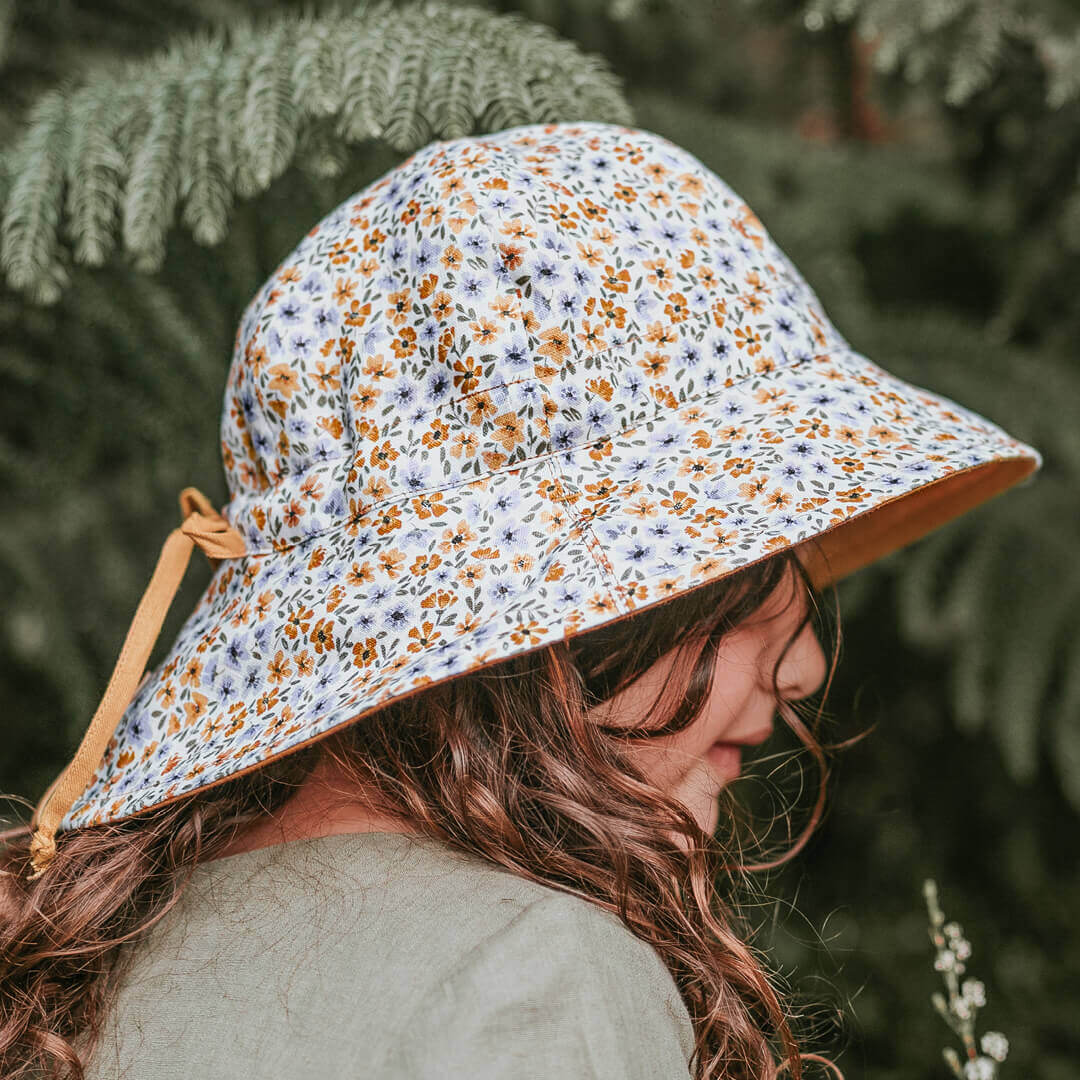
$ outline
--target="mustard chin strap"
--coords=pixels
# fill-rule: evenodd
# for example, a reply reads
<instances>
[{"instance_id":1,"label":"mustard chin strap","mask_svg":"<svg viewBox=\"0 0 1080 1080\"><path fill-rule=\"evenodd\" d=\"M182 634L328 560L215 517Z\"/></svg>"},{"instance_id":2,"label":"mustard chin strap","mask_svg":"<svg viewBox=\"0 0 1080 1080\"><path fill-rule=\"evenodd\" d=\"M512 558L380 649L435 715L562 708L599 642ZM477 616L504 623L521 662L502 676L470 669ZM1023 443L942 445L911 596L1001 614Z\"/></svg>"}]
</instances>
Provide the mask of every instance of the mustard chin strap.
<instances>
[{"instance_id":1,"label":"mustard chin strap","mask_svg":"<svg viewBox=\"0 0 1080 1080\"><path fill-rule=\"evenodd\" d=\"M102 699L71 762L47 789L36 809L32 822L35 830L31 842L32 881L43 873L56 854L55 833L65 814L90 783L124 711L134 695L169 608L183 578L195 545L201 548L215 567L220 559L242 557L247 550L243 536L226 522L202 493L191 486L179 495L184 522L167 537L150 581L139 604Z\"/></svg>"}]
</instances>

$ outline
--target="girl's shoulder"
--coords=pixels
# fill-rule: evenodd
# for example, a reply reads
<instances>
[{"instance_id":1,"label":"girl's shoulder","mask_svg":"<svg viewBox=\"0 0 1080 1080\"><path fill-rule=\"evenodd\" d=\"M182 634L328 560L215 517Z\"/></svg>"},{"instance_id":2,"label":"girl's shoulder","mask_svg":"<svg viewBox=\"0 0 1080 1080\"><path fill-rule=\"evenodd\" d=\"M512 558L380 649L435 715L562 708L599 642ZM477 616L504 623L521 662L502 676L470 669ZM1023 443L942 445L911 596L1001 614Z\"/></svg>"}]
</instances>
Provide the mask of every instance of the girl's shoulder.
<instances>
[{"instance_id":1,"label":"girl's shoulder","mask_svg":"<svg viewBox=\"0 0 1080 1080\"><path fill-rule=\"evenodd\" d=\"M694 1039L690 1020L673 979L657 952L611 913L591 903L425 838L386 832L309 838L216 860L197 868L179 905L135 948L100 1050L87 1079L123 1075L125 1065L142 1080L178 1075L177 1066L199 1077L358 1075L388 1077L607 1077L686 1076Z\"/></svg>"}]
</instances>

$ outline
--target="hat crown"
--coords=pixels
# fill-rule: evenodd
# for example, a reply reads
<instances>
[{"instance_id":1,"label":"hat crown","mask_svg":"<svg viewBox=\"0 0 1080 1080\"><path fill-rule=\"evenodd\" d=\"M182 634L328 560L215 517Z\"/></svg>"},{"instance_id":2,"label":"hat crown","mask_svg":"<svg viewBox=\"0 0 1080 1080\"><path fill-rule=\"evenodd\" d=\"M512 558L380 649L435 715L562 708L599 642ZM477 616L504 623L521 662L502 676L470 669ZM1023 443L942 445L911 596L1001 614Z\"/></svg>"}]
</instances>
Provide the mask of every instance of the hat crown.
<instances>
[{"instance_id":1,"label":"hat crown","mask_svg":"<svg viewBox=\"0 0 1080 1080\"><path fill-rule=\"evenodd\" d=\"M659 135L611 123L530 125L428 145L335 208L313 227L256 294L242 316L226 391L221 440L232 502L226 513L255 547L291 544L377 503L478 477L659 418L748 374L811 358L835 335L808 287L741 198L693 155Z\"/></svg>"}]
</instances>

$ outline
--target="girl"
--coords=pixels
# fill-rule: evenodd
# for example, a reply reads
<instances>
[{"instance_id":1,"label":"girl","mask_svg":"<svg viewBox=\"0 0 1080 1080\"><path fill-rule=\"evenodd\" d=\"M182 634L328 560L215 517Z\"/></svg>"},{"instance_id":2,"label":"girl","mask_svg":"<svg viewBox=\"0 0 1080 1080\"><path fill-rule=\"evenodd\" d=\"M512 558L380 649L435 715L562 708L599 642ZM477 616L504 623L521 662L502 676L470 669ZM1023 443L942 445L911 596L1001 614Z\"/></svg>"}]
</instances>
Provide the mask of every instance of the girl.
<instances>
[{"instance_id":1,"label":"girl","mask_svg":"<svg viewBox=\"0 0 1080 1080\"><path fill-rule=\"evenodd\" d=\"M797 852L821 813L826 758L805 700L826 687L829 664L817 633L823 588L1021 481L1041 465L1040 453L973 412L892 376L850 347L748 206L692 154L643 129L584 122L534 125L428 145L322 218L272 274L242 314L225 394L221 441L231 499L220 513L194 488L181 495L184 523L169 537L100 706L72 762L42 797L30 826L6 834L0 907L0 1071L5 1076L526 1078L799 1077L802 1058L779 990L752 948L733 899L745 866L733 792L743 749L766 741L779 714L821 765L818 800ZM159 667L142 670L194 546L215 565L210 584Z\"/></svg>"}]
</instances>

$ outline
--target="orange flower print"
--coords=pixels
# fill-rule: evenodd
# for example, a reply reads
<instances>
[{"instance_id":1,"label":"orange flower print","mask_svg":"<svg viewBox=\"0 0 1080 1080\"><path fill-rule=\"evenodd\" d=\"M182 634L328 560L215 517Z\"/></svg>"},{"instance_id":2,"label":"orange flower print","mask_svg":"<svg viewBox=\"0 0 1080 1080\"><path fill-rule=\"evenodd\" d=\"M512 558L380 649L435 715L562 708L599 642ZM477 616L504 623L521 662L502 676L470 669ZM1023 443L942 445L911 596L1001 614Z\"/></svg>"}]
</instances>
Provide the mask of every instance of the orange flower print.
<instances>
[{"instance_id":1,"label":"orange flower print","mask_svg":"<svg viewBox=\"0 0 1080 1080\"><path fill-rule=\"evenodd\" d=\"M406 557L405 552L399 549L390 549L379 554L376 558L376 564L385 576L391 579L396 579L401 572L403 563Z\"/></svg>"},{"instance_id":2,"label":"orange flower print","mask_svg":"<svg viewBox=\"0 0 1080 1080\"><path fill-rule=\"evenodd\" d=\"M643 266L650 271L646 278L648 282L660 291L666 291L671 288L673 281L673 273L666 259L662 258L643 260Z\"/></svg>"},{"instance_id":3,"label":"orange flower print","mask_svg":"<svg viewBox=\"0 0 1080 1080\"><path fill-rule=\"evenodd\" d=\"M695 498L689 495L687 491L677 489L672 494L670 498L666 497L660 501L660 504L674 514L679 515L685 514L693 507L696 502Z\"/></svg>"},{"instance_id":4,"label":"orange flower print","mask_svg":"<svg viewBox=\"0 0 1080 1080\"><path fill-rule=\"evenodd\" d=\"M453 366L454 373L453 378L455 388L460 389L462 393L468 393L476 387L483 375L483 367L475 357L468 357L455 359Z\"/></svg>"},{"instance_id":5,"label":"orange flower print","mask_svg":"<svg viewBox=\"0 0 1080 1080\"><path fill-rule=\"evenodd\" d=\"M798 422L795 429L796 433L804 436L808 438L815 438L820 435L823 438L828 438L830 431L830 426L820 418L816 417L806 417Z\"/></svg>"},{"instance_id":6,"label":"orange flower print","mask_svg":"<svg viewBox=\"0 0 1080 1080\"><path fill-rule=\"evenodd\" d=\"M654 378L662 376L666 373L669 360L669 358L662 353L654 352L645 353L643 357L638 359L638 364L650 378Z\"/></svg>"},{"instance_id":7,"label":"orange flower print","mask_svg":"<svg viewBox=\"0 0 1080 1080\"><path fill-rule=\"evenodd\" d=\"M365 412L373 406L381 392L380 388L372 384L361 384L350 396L350 401L357 413Z\"/></svg>"},{"instance_id":8,"label":"orange flower print","mask_svg":"<svg viewBox=\"0 0 1080 1080\"><path fill-rule=\"evenodd\" d=\"M442 533L442 538L437 545L439 550L445 554L461 550L464 546L477 538L475 533L470 529L466 521L460 520L454 528L448 528Z\"/></svg>"},{"instance_id":9,"label":"orange flower print","mask_svg":"<svg viewBox=\"0 0 1080 1080\"><path fill-rule=\"evenodd\" d=\"M543 332L539 339L545 343L537 348L538 353L560 363L568 359L570 351L570 342L568 337L561 327L556 327Z\"/></svg>"},{"instance_id":10,"label":"orange flower print","mask_svg":"<svg viewBox=\"0 0 1080 1080\"><path fill-rule=\"evenodd\" d=\"M561 228L576 229L580 224L580 218L578 212L569 208L565 203L548 205L548 215L553 222Z\"/></svg>"},{"instance_id":11,"label":"orange flower print","mask_svg":"<svg viewBox=\"0 0 1080 1080\"><path fill-rule=\"evenodd\" d=\"M762 475L740 485L738 490L740 495L745 499L755 499L757 495L764 493L768 484L768 479Z\"/></svg>"},{"instance_id":12,"label":"orange flower print","mask_svg":"<svg viewBox=\"0 0 1080 1080\"><path fill-rule=\"evenodd\" d=\"M440 420L436 419L431 422L429 430L422 436L421 441L422 445L429 449L433 449L445 443L449 432L449 428L447 424Z\"/></svg>"},{"instance_id":13,"label":"orange flower print","mask_svg":"<svg viewBox=\"0 0 1080 1080\"><path fill-rule=\"evenodd\" d=\"M402 527L401 512L401 507L397 505L390 505L382 508L376 515L374 519L378 535L384 536Z\"/></svg>"},{"instance_id":14,"label":"orange flower print","mask_svg":"<svg viewBox=\"0 0 1080 1080\"><path fill-rule=\"evenodd\" d=\"M778 488L772 491L766 502L766 507L773 511L783 509L789 506L792 500L792 495Z\"/></svg>"},{"instance_id":15,"label":"orange flower print","mask_svg":"<svg viewBox=\"0 0 1080 1080\"><path fill-rule=\"evenodd\" d=\"M645 333L645 340L661 347L675 345L678 340L678 334L669 326L657 321L648 326Z\"/></svg>"},{"instance_id":16,"label":"orange flower print","mask_svg":"<svg viewBox=\"0 0 1080 1080\"><path fill-rule=\"evenodd\" d=\"M432 552L418 556L408 570L414 576L425 574L441 565L443 559L437 554Z\"/></svg>"},{"instance_id":17,"label":"orange flower print","mask_svg":"<svg viewBox=\"0 0 1080 1080\"><path fill-rule=\"evenodd\" d=\"M418 628L413 626L408 632L408 636L411 640L407 645L408 652L417 652L428 649L437 640L442 637L441 632L434 629L434 623L426 621Z\"/></svg>"},{"instance_id":18,"label":"orange flower print","mask_svg":"<svg viewBox=\"0 0 1080 1080\"><path fill-rule=\"evenodd\" d=\"M610 292L627 293L631 277L628 269L616 270L612 265L606 265L601 280L602 287Z\"/></svg>"},{"instance_id":19,"label":"orange flower print","mask_svg":"<svg viewBox=\"0 0 1080 1080\"><path fill-rule=\"evenodd\" d=\"M703 457L687 458L681 462L678 471L679 476L691 476L697 480L714 475L719 467L711 458Z\"/></svg>"},{"instance_id":20,"label":"orange flower print","mask_svg":"<svg viewBox=\"0 0 1080 1080\"><path fill-rule=\"evenodd\" d=\"M310 676L314 670L314 659L308 651L305 649L295 655L294 660L297 675L304 678Z\"/></svg>"},{"instance_id":21,"label":"orange flower print","mask_svg":"<svg viewBox=\"0 0 1080 1080\"><path fill-rule=\"evenodd\" d=\"M457 578L467 586L475 586L483 579L485 572L484 566L480 563L468 563L458 571Z\"/></svg>"},{"instance_id":22,"label":"orange flower print","mask_svg":"<svg viewBox=\"0 0 1080 1080\"><path fill-rule=\"evenodd\" d=\"M836 437L857 446L863 445L863 438L857 430L847 425L842 425L836 429Z\"/></svg>"},{"instance_id":23,"label":"orange flower print","mask_svg":"<svg viewBox=\"0 0 1080 1080\"><path fill-rule=\"evenodd\" d=\"M391 366L385 359L383 355L379 353L367 358L362 369L364 374L370 377L388 380L397 376L397 369Z\"/></svg>"},{"instance_id":24,"label":"orange flower print","mask_svg":"<svg viewBox=\"0 0 1080 1080\"><path fill-rule=\"evenodd\" d=\"M375 637L369 637L365 641L356 643L353 647L353 664L359 668L367 668L377 661L378 657L377 643Z\"/></svg>"},{"instance_id":25,"label":"orange flower print","mask_svg":"<svg viewBox=\"0 0 1080 1080\"><path fill-rule=\"evenodd\" d=\"M523 429L523 419L515 412L509 411L498 416L495 420L495 427L492 433L493 437L499 442L507 453L512 453L523 440L524 436Z\"/></svg>"},{"instance_id":26,"label":"orange flower print","mask_svg":"<svg viewBox=\"0 0 1080 1080\"><path fill-rule=\"evenodd\" d=\"M432 517L439 517L450 509L444 504L444 492L433 492L413 498L412 503L413 511L422 521Z\"/></svg>"},{"instance_id":27,"label":"orange flower print","mask_svg":"<svg viewBox=\"0 0 1080 1080\"><path fill-rule=\"evenodd\" d=\"M261 715L275 706L279 692L277 686L263 692L256 700L256 710L257 714Z\"/></svg>"},{"instance_id":28,"label":"orange flower print","mask_svg":"<svg viewBox=\"0 0 1080 1080\"><path fill-rule=\"evenodd\" d=\"M360 525L366 522L368 509L367 505L356 499L350 497L349 502L349 514L345 523L345 530L348 535L355 537L358 535L358 529Z\"/></svg>"},{"instance_id":29,"label":"orange flower print","mask_svg":"<svg viewBox=\"0 0 1080 1080\"><path fill-rule=\"evenodd\" d=\"M157 700L166 708L173 704L176 699L176 691L171 681L165 681L156 694Z\"/></svg>"},{"instance_id":30,"label":"orange flower print","mask_svg":"<svg viewBox=\"0 0 1080 1080\"><path fill-rule=\"evenodd\" d=\"M370 465L384 470L388 468L390 464L400 456L399 452L390 440L385 440L381 445L372 449L368 459Z\"/></svg>"},{"instance_id":31,"label":"orange flower print","mask_svg":"<svg viewBox=\"0 0 1080 1080\"><path fill-rule=\"evenodd\" d=\"M481 391L471 395L464 399L463 408L469 422L475 425L481 425L484 420L491 419L495 412L496 407L489 391Z\"/></svg>"},{"instance_id":32,"label":"orange flower print","mask_svg":"<svg viewBox=\"0 0 1080 1080\"><path fill-rule=\"evenodd\" d=\"M471 432L463 431L456 436L450 445L450 452L454 458L459 458L463 457L470 458L475 457L478 447L478 442L475 434Z\"/></svg>"},{"instance_id":33,"label":"orange flower print","mask_svg":"<svg viewBox=\"0 0 1080 1080\"><path fill-rule=\"evenodd\" d=\"M588 319L583 319L581 323L582 328L576 335L586 350L592 354L607 348L603 335L606 328L599 322L590 323Z\"/></svg>"},{"instance_id":34,"label":"orange flower print","mask_svg":"<svg viewBox=\"0 0 1080 1080\"><path fill-rule=\"evenodd\" d=\"M753 471L754 466L754 462L752 458L735 457L725 461L724 468L727 471L734 477L748 474Z\"/></svg>"},{"instance_id":35,"label":"orange flower print","mask_svg":"<svg viewBox=\"0 0 1080 1080\"><path fill-rule=\"evenodd\" d=\"M373 569L370 563L366 561L362 566L355 560L346 576L346 583L353 588L357 588L374 580L374 574Z\"/></svg>"},{"instance_id":36,"label":"orange flower print","mask_svg":"<svg viewBox=\"0 0 1080 1080\"><path fill-rule=\"evenodd\" d=\"M595 203L590 198L585 198L576 204L583 218L595 223L602 223L605 219L609 212L609 208Z\"/></svg>"},{"instance_id":37,"label":"orange flower print","mask_svg":"<svg viewBox=\"0 0 1080 1080\"><path fill-rule=\"evenodd\" d=\"M844 472L850 474L863 471L865 467L861 460L849 456L845 457L837 457L833 456L832 460L835 464L840 465Z\"/></svg>"},{"instance_id":38,"label":"orange flower print","mask_svg":"<svg viewBox=\"0 0 1080 1080\"><path fill-rule=\"evenodd\" d=\"M285 363L280 363L269 368L269 373L275 376L269 384L269 388L280 392L286 399L290 399L299 386L299 374Z\"/></svg>"},{"instance_id":39,"label":"orange flower print","mask_svg":"<svg viewBox=\"0 0 1080 1080\"><path fill-rule=\"evenodd\" d=\"M184 723L185 727L190 727L196 724L205 714L207 710L208 699L206 695L196 692L192 692L190 701L184 702L185 719Z\"/></svg>"},{"instance_id":40,"label":"orange flower print","mask_svg":"<svg viewBox=\"0 0 1080 1080\"><path fill-rule=\"evenodd\" d=\"M339 375L341 368L341 364L336 364L332 367L327 367L326 362L321 360L316 363L316 371L310 377L321 392L328 393L333 390L340 389L341 385Z\"/></svg>"},{"instance_id":41,"label":"orange flower print","mask_svg":"<svg viewBox=\"0 0 1080 1080\"><path fill-rule=\"evenodd\" d=\"M520 621L510 635L512 641L516 644L521 644L526 642L530 645L540 644L544 635L548 633L548 629L542 626L535 620L531 620L527 623Z\"/></svg>"},{"instance_id":42,"label":"orange flower print","mask_svg":"<svg viewBox=\"0 0 1080 1080\"><path fill-rule=\"evenodd\" d=\"M283 517L286 525L294 529L306 511L298 500L294 499L283 508Z\"/></svg>"},{"instance_id":43,"label":"orange flower print","mask_svg":"<svg viewBox=\"0 0 1080 1080\"><path fill-rule=\"evenodd\" d=\"M608 331L612 328L621 329L625 328L627 313L625 308L618 306L615 301L598 298L594 296L587 300L584 309L585 315L596 315Z\"/></svg>"},{"instance_id":44,"label":"orange flower print","mask_svg":"<svg viewBox=\"0 0 1080 1080\"><path fill-rule=\"evenodd\" d=\"M308 639L312 644L317 655L334 650L333 624L331 620L319 619L308 635Z\"/></svg>"},{"instance_id":45,"label":"orange flower print","mask_svg":"<svg viewBox=\"0 0 1080 1080\"><path fill-rule=\"evenodd\" d=\"M200 684L201 680L202 663L197 658L192 658L185 666L180 676L180 682L181 686L196 686Z\"/></svg>"},{"instance_id":46,"label":"orange flower print","mask_svg":"<svg viewBox=\"0 0 1080 1080\"><path fill-rule=\"evenodd\" d=\"M268 677L269 682L276 685L281 683L292 675L292 671L290 662L286 657L283 650L278 649L275 656L267 665Z\"/></svg>"},{"instance_id":47,"label":"orange flower print","mask_svg":"<svg viewBox=\"0 0 1080 1080\"><path fill-rule=\"evenodd\" d=\"M629 516L637 518L641 520L645 520L657 516L656 503L643 495L637 499L626 504L625 511Z\"/></svg>"},{"instance_id":48,"label":"orange flower print","mask_svg":"<svg viewBox=\"0 0 1080 1080\"><path fill-rule=\"evenodd\" d=\"M200 736L203 742L208 742L213 739L226 728L226 717L219 713L207 719L200 732Z\"/></svg>"},{"instance_id":49,"label":"orange flower print","mask_svg":"<svg viewBox=\"0 0 1080 1080\"><path fill-rule=\"evenodd\" d=\"M396 291L390 292L387 297L388 306L387 311L387 319L396 326L400 326L407 322L411 312L410 289L406 288Z\"/></svg>"},{"instance_id":50,"label":"orange flower print","mask_svg":"<svg viewBox=\"0 0 1080 1080\"><path fill-rule=\"evenodd\" d=\"M755 331L753 327L748 326L737 328L735 332L736 344L738 348L746 347L749 355L753 355L761 350L761 336Z\"/></svg>"},{"instance_id":51,"label":"orange flower print","mask_svg":"<svg viewBox=\"0 0 1080 1080\"><path fill-rule=\"evenodd\" d=\"M310 621L314 616L314 609L300 606L294 609L287 614L283 629L287 637L294 640L301 634L306 634L310 625Z\"/></svg>"},{"instance_id":52,"label":"orange flower print","mask_svg":"<svg viewBox=\"0 0 1080 1080\"><path fill-rule=\"evenodd\" d=\"M512 272L518 270L521 266L525 249L522 245L518 244L500 243L498 246L499 255L503 265L506 269Z\"/></svg>"},{"instance_id":53,"label":"orange flower print","mask_svg":"<svg viewBox=\"0 0 1080 1080\"><path fill-rule=\"evenodd\" d=\"M401 361L416 351L416 330L409 326L402 326L397 335L390 343L390 348L394 350L394 355Z\"/></svg>"},{"instance_id":54,"label":"orange flower print","mask_svg":"<svg viewBox=\"0 0 1080 1080\"><path fill-rule=\"evenodd\" d=\"M744 294L739 297L740 302L748 314L755 316L760 316L764 310L764 298L756 292L749 294Z\"/></svg>"},{"instance_id":55,"label":"orange flower print","mask_svg":"<svg viewBox=\"0 0 1080 1080\"><path fill-rule=\"evenodd\" d=\"M689 317L690 313L686 298L681 292L673 292L670 295L664 309L667 316L672 323L677 323L685 321Z\"/></svg>"}]
</instances>

